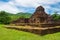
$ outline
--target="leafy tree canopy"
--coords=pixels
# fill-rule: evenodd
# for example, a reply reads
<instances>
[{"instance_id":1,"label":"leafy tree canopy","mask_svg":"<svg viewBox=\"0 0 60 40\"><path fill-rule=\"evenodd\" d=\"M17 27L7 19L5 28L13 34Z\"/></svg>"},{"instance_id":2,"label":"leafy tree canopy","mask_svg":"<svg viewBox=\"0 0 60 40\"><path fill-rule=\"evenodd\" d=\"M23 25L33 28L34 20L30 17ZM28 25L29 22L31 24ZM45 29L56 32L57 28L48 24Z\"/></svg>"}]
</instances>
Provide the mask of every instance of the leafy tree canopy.
<instances>
[{"instance_id":1,"label":"leafy tree canopy","mask_svg":"<svg viewBox=\"0 0 60 40\"><path fill-rule=\"evenodd\" d=\"M10 22L10 18L7 12L4 11L0 11L0 23L4 24L8 24Z\"/></svg>"},{"instance_id":2,"label":"leafy tree canopy","mask_svg":"<svg viewBox=\"0 0 60 40\"><path fill-rule=\"evenodd\" d=\"M55 14L52 14L53 19L57 21L58 20L60 20L60 14L57 14L57 12L53 13Z\"/></svg>"}]
</instances>

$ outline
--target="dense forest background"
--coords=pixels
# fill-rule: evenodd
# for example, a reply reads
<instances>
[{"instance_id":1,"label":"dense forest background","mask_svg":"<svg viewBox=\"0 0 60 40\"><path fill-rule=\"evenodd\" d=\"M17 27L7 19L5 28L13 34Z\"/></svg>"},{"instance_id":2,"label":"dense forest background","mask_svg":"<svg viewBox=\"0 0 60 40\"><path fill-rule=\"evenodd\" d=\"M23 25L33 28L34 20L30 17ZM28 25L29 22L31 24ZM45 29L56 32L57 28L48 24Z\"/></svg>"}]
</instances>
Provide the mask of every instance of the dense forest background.
<instances>
[{"instance_id":1,"label":"dense forest background","mask_svg":"<svg viewBox=\"0 0 60 40\"><path fill-rule=\"evenodd\" d=\"M30 18L32 14L33 13L25 13L21 12L17 13L16 14L3 11L0 11L0 24L9 24L11 22L20 18ZM57 12L54 12L54 14L48 14L53 17L53 19L57 21L58 20L60 20L60 14L57 14Z\"/></svg>"},{"instance_id":2,"label":"dense forest background","mask_svg":"<svg viewBox=\"0 0 60 40\"><path fill-rule=\"evenodd\" d=\"M17 13L16 14L3 11L0 11L0 23L3 24L9 24L11 22L20 18L28 18L33 14L29 13L25 13L21 12Z\"/></svg>"}]
</instances>

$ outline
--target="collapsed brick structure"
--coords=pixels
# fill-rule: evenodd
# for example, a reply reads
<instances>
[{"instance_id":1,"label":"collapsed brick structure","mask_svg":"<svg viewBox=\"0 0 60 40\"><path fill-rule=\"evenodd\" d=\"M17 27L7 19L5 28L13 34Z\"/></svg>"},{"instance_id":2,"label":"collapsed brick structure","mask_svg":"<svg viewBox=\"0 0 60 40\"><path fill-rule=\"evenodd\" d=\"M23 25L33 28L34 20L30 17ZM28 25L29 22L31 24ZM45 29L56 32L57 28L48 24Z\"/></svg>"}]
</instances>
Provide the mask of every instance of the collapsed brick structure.
<instances>
[{"instance_id":1,"label":"collapsed brick structure","mask_svg":"<svg viewBox=\"0 0 60 40\"><path fill-rule=\"evenodd\" d=\"M40 7L37 7L33 15L29 18L20 18L15 21L11 22L11 24L20 25L31 25L26 27L26 26L19 27L21 26L6 26L6 28L17 29L15 30L20 30L33 33L42 35L49 34L57 32L60 32L60 27L57 25L60 25L60 20L58 21L54 21L52 17L46 13L45 14L45 10L42 6L38 6ZM56 26L58 27L53 27ZM33 28L33 26L34 26L34 27ZM37 27L36 28L36 26L37 26Z\"/></svg>"},{"instance_id":2,"label":"collapsed brick structure","mask_svg":"<svg viewBox=\"0 0 60 40\"><path fill-rule=\"evenodd\" d=\"M21 18L15 21L11 22L11 24L22 25L30 25L43 27L54 26L55 26L54 22L52 17L46 13L44 8L42 6L38 6L35 11L33 15L28 19L24 18Z\"/></svg>"},{"instance_id":3,"label":"collapsed brick structure","mask_svg":"<svg viewBox=\"0 0 60 40\"><path fill-rule=\"evenodd\" d=\"M45 14L45 9L41 6L39 6L39 8L38 6L36 10L29 20L29 22L34 23L46 23L44 24L48 23L52 23L52 17L46 13Z\"/></svg>"}]
</instances>

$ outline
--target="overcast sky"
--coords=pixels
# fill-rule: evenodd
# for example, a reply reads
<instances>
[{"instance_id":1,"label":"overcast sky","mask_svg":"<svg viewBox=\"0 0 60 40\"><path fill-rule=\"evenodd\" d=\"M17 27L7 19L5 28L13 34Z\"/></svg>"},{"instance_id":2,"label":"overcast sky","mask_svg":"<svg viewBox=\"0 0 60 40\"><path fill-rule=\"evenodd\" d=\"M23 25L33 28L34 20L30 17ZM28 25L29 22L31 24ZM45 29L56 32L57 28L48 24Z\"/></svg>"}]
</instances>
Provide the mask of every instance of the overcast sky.
<instances>
[{"instance_id":1,"label":"overcast sky","mask_svg":"<svg viewBox=\"0 0 60 40\"><path fill-rule=\"evenodd\" d=\"M33 13L35 11L36 7L40 6L40 5L44 7L46 12L47 13L52 14L56 11L58 11L59 14L60 12L60 0L0 0L0 11L4 10L5 11L12 13L22 12L26 12Z\"/></svg>"}]
</instances>

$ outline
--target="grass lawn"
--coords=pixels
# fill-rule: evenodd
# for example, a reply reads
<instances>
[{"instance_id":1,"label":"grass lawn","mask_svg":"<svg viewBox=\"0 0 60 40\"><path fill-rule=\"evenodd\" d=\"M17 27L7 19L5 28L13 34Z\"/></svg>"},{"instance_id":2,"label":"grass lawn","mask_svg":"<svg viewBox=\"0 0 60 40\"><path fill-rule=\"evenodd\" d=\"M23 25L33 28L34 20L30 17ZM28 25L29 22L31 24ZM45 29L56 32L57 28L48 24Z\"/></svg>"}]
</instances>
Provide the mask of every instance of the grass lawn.
<instances>
[{"instance_id":1,"label":"grass lawn","mask_svg":"<svg viewBox=\"0 0 60 40\"><path fill-rule=\"evenodd\" d=\"M4 25L0 24L0 40L60 40L60 32L52 34L49 34L42 36L31 33L20 31L12 29L8 29L4 28Z\"/></svg>"}]
</instances>

